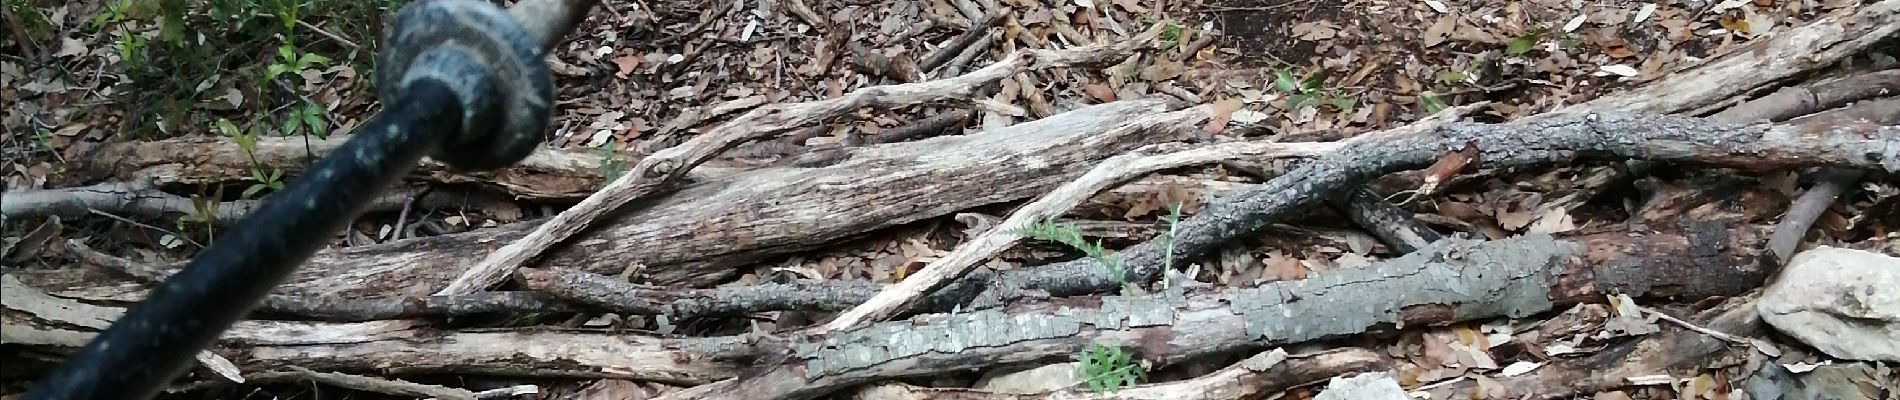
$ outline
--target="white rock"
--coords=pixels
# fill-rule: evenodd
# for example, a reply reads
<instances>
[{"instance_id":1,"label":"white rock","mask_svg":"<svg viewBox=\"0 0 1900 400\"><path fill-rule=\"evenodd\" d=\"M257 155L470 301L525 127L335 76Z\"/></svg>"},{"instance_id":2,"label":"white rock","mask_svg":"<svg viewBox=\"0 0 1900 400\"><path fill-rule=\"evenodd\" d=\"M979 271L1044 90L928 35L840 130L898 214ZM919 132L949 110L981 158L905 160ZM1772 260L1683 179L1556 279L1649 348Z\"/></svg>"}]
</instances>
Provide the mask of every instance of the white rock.
<instances>
[{"instance_id":1,"label":"white rock","mask_svg":"<svg viewBox=\"0 0 1900 400\"><path fill-rule=\"evenodd\" d=\"M1347 399L1364 400L1410 400L1408 396L1398 383L1388 374L1379 372L1361 374L1346 378L1334 377L1330 380L1326 389L1314 397L1315 400L1343 400Z\"/></svg>"},{"instance_id":2,"label":"white rock","mask_svg":"<svg viewBox=\"0 0 1900 400\"><path fill-rule=\"evenodd\" d=\"M1082 383L1076 376L1077 363L1071 362L1046 365L1021 371L986 374L976 382L975 388L1001 393L1024 394L1036 394L1069 387Z\"/></svg>"},{"instance_id":3,"label":"white rock","mask_svg":"<svg viewBox=\"0 0 1900 400\"><path fill-rule=\"evenodd\" d=\"M1819 248L1797 254L1777 279L1765 289L1756 307L1765 323L1833 357L1840 359L1900 362L1900 288L1900 258L1864 251L1823 246Z\"/></svg>"}]
</instances>

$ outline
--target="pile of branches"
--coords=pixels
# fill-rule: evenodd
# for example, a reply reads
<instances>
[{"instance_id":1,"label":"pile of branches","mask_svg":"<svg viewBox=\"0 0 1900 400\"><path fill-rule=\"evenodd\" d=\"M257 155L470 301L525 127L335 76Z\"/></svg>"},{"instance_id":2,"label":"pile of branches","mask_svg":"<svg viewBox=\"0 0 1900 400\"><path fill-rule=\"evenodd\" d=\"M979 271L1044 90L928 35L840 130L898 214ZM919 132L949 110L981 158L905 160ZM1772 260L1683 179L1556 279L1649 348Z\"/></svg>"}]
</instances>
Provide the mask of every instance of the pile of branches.
<instances>
[{"instance_id":1,"label":"pile of branches","mask_svg":"<svg viewBox=\"0 0 1900 400\"><path fill-rule=\"evenodd\" d=\"M803 399L851 392L882 398L1001 398L1013 395L903 385L894 379L1002 366L1054 362L1095 344L1129 348L1156 368L1238 351L1258 354L1202 377L1123 388L1120 398L1254 398L1341 375L1393 369L1392 362L1374 350L1346 347L1289 356L1280 347L1394 328L1541 315L1615 294L1691 301L1728 298L1690 320L1737 336L1761 333L1751 295L1795 249L1815 217L1847 185L1900 172L1900 71L1842 68L1838 62L1892 36L1900 23L1900 1L1885 0L1759 40L1746 48L1615 94L1521 120L1478 124L1465 117L1483 105L1455 106L1413 124L1333 142L1196 141L1222 113L1218 106L1165 97L1122 99L986 132L809 153L785 165L739 170L695 168L740 144L782 135L868 107L891 108L960 101L984 108L978 89L1031 69L1109 64L1156 46L1158 29L1125 42L1054 50L1023 50L960 76L862 89L828 100L759 106L675 147L649 155L597 191L549 190L602 182L598 156L547 150L510 169L471 176L426 163L411 180L488 183L526 199L586 198L552 218L460 233L322 251L272 296L257 316L230 329L181 389L304 378L361 389L445 399L506 397L522 388L477 391L363 375L460 374L633 380L685 387L660 398ZM1601 161L1629 161L1636 173L1654 162L1758 172L1816 168L1818 180L1775 227L1698 220L1487 240L1441 235L1366 188L1375 179L1413 170L1428 187L1474 169L1547 168ZM979 265L1023 239L1035 224L1063 214L1102 191L1164 169L1218 163L1255 165L1266 181L1216 199L1160 237L1098 257L990 272ZM1026 200L1003 220L889 288L859 280L716 286L738 266L834 244L839 239L987 205ZM1339 209L1402 256L1253 287L1216 287L1165 280L1169 265L1184 265L1308 208ZM190 209L190 203L156 188L244 175L235 145L206 137L107 146L96 159L117 181L88 187L5 193L6 216L83 215L88 208L152 215ZM72 240L58 254L116 274L130 284L71 284L70 275L18 269L4 274L5 343L56 354L78 347L123 310L105 303L132 300L183 264L154 265L111 255ZM1682 328L1624 343L1598 357L1560 360L1534 372L1502 379L1507 397L1563 397L1619 387L1632 378L1733 351L1723 340ZM581 312L685 318L739 316L770 311L838 313L823 324L724 336L686 337L563 329L456 329L456 319L496 313ZM254 159L292 169L307 143L300 140L256 143ZM220 219L241 218L245 204L233 204ZM373 208L407 208L401 196ZM319 153L346 138L313 143ZM1086 395L1085 388L1036 396ZM1482 390L1468 381L1444 390Z\"/></svg>"}]
</instances>

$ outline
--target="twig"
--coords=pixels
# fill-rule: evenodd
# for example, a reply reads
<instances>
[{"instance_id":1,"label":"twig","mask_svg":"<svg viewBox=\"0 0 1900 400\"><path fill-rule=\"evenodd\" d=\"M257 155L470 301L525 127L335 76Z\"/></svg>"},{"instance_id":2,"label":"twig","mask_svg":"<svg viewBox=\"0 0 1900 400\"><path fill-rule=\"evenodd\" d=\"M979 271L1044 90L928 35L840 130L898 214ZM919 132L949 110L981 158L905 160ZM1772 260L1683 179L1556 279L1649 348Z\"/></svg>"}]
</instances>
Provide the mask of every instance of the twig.
<instances>
[{"instance_id":1,"label":"twig","mask_svg":"<svg viewBox=\"0 0 1900 400\"><path fill-rule=\"evenodd\" d=\"M934 71L948 62L981 39L987 37L990 33L990 28L997 26L1003 19L1003 13L991 13L984 19L953 40L948 44L938 49L924 59L920 65L921 71Z\"/></svg>"},{"instance_id":2,"label":"twig","mask_svg":"<svg viewBox=\"0 0 1900 400\"><path fill-rule=\"evenodd\" d=\"M1677 318L1651 308L1638 305L1636 308L1659 318L1676 324L1693 331L1700 333L1728 342L1733 343L1744 344L1753 346L1753 342L1748 340L1724 333L1708 329Z\"/></svg>"},{"instance_id":3,"label":"twig","mask_svg":"<svg viewBox=\"0 0 1900 400\"><path fill-rule=\"evenodd\" d=\"M680 34L671 36L661 39L654 44L655 47L659 47L670 46L678 43L682 43L690 37L699 33L718 20L720 16L728 12L736 2L728 1L715 1L717 8L705 15L704 19L700 21Z\"/></svg>"},{"instance_id":4,"label":"twig","mask_svg":"<svg viewBox=\"0 0 1900 400\"><path fill-rule=\"evenodd\" d=\"M1128 386L1117 390L1112 398L1128 400L1170 400L1188 398L1200 400L1232 400L1265 398L1295 387L1337 376L1388 370L1391 363L1377 352L1361 348L1344 348L1299 355L1291 355L1277 348L1256 354L1212 373L1184 380ZM898 383L886 383L872 386L858 392L857 398L899 400L1008 400L1105 398L1087 388L1071 387L1033 395L1022 395L973 389L921 387Z\"/></svg>"},{"instance_id":5,"label":"twig","mask_svg":"<svg viewBox=\"0 0 1900 400\"><path fill-rule=\"evenodd\" d=\"M493 253L476 266L466 271L438 293L445 295L472 293L499 282L517 267L561 241L587 227L607 213L634 199L650 194L679 180L689 170L737 144L762 138L865 107L876 106L888 108L949 99L970 99L976 88L1028 69L1100 63L1152 45L1161 32L1158 25L1148 32L1120 43L1055 51L1033 50L1014 53L993 65L962 76L924 82L859 89L839 98L801 103L768 105L751 111L680 145L656 151L599 192L537 227L533 232Z\"/></svg>"},{"instance_id":6,"label":"twig","mask_svg":"<svg viewBox=\"0 0 1900 400\"><path fill-rule=\"evenodd\" d=\"M829 29L829 24L802 0L782 0L782 4L786 4L789 12L798 17L814 28L823 31Z\"/></svg>"},{"instance_id":7,"label":"twig","mask_svg":"<svg viewBox=\"0 0 1900 400\"><path fill-rule=\"evenodd\" d=\"M183 234L136 221L110 213L96 209L87 209L88 213L107 217L125 223L149 229L163 233L168 234L183 240L197 247L203 248L205 246Z\"/></svg>"},{"instance_id":8,"label":"twig","mask_svg":"<svg viewBox=\"0 0 1900 400\"><path fill-rule=\"evenodd\" d=\"M1208 30L1200 33L1200 35L1183 50L1178 61L1183 61L1192 60L1199 52L1215 43L1219 39L1221 32L1217 30Z\"/></svg>"},{"instance_id":9,"label":"twig","mask_svg":"<svg viewBox=\"0 0 1900 400\"><path fill-rule=\"evenodd\" d=\"M319 34L336 41L345 46L353 50L360 50L361 46L352 41L323 29L307 22L299 18L295 24L311 30Z\"/></svg>"},{"instance_id":10,"label":"twig","mask_svg":"<svg viewBox=\"0 0 1900 400\"><path fill-rule=\"evenodd\" d=\"M935 136L940 132L966 121L970 115L970 111L966 109L959 109L940 113L936 115L915 121L905 125L884 130L880 132L868 142L875 144L892 143L906 141Z\"/></svg>"},{"instance_id":11,"label":"twig","mask_svg":"<svg viewBox=\"0 0 1900 400\"><path fill-rule=\"evenodd\" d=\"M958 75L962 74L965 67L969 65L979 56L988 53L995 40L996 35L984 35L979 38L977 42L963 49L955 58L945 65L944 71L946 75Z\"/></svg>"},{"instance_id":12,"label":"twig","mask_svg":"<svg viewBox=\"0 0 1900 400\"><path fill-rule=\"evenodd\" d=\"M392 395L433 398L451 400L478 400L476 393L467 390L435 385L423 384L393 379L379 378L331 372L318 372L296 366L290 366L289 369L298 374L300 378L346 388Z\"/></svg>"}]
</instances>

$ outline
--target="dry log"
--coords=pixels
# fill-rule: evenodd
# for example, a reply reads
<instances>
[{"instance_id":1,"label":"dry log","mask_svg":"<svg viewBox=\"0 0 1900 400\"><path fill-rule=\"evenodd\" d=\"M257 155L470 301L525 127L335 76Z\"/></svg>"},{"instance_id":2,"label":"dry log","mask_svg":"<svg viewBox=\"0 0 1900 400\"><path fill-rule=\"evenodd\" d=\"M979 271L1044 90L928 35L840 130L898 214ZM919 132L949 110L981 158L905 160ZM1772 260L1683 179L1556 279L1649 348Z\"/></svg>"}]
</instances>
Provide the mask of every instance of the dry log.
<instances>
[{"instance_id":1,"label":"dry log","mask_svg":"<svg viewBox=\"0 0 1900 400\"><path fill-rule=\"evenodd\" d=\"M1751 225L1725 229L1706 223L1683 228L1659 226L1655 232L1601 231L1555 237L1538 235L1488 242L1452 238L1412 254L1364 267L1321 271L1304 280L1274 282L1253 288L1172 288L1150 295L1022 303L1010 307L929 315L828 334L777 338L751 336L658 339L624 333L528 329L516 331L454 332L432 328L420 320L343 323L241 320L212 348L248 373L280 371L290 366L337 372L452 373L553 377L610 377L692 385L734 378L748 365L793 366L766 370L747 389L714 384L703 388L749 399L803 397L877 379L924 375L1002 364L1062 359L1092 342L1138 348L1143 357L1167 364L1232 350L1271 346L1376 329L1531 314L1599 298L1605 293L1693 299L1732 295L1752 289L1763 277L1753 258L1766 238L1765 229ZM0 343L73 348L92 335L59 322L87 319L108 320L120 310L47 296L30 287L11 287L1 293L8 329L0 333ZM21 319L18 298L48 298L58 311Z\"/></svg>"}]
</instances>

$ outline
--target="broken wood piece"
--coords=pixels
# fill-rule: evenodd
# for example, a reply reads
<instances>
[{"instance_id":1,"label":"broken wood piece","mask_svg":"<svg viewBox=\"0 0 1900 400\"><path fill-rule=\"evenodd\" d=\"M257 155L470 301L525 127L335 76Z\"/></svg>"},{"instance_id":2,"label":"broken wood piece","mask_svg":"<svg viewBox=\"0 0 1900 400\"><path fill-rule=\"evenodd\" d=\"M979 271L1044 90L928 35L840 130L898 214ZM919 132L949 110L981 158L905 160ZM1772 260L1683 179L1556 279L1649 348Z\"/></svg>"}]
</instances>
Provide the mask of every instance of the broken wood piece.
<instances>
[{"instance_id":1,"label":"broken wood piece","mask_svg":"<svg viewBox=\"0 0 1900 400\"><path fill-rule=\"evenodd\" d=\"M934 71L945 64L981 39L990 35L990 28L997 26L1003 21L1004 14L1000 12L992 12L962 34L955 38L943 47L937 49L919 63L920 71L925 72Z\"/></svg>"},{"instance_id":2,"label":"broken wood piece","mask_svg":"<svg viewBox=\"0 0 1900 400\"><path fill-rule=\"evenodd\" d=\"M1353 189L1343 197L1333 197L1328 200L1328 205L1349 218L1358 226L1377 237L1385 244L1399 254L1408 253L1444 237L1413 217L1411 213L1385 200L1366 187L1360 186Z\"/></svg>"},{"instance_id":3,"label":"broken wood piece","mask_svg":"<svg viewBox=\"0 0 1900 400\"><path fill-rule=\"evenodd\" d=\"M687 171L737 144L766 137L866 107L896 107L943 100L973 98L975 88L1003 79L1027 69L1101 63L1152 46L1161 33L1163 25L1156 25L1152 30L1120 43L1060 50L1030 50L1013 53L995 64L961 76L911 84L872 87L856 90L839 98L801 103L767 105L751 111L677 146L661 150L644 158L624 175L597 193L535 228L531 233L501 248L451 282L436 294L443 295L462 294L480 290L499 282L516 267L599 220L609 212L635 199L649 195L673 184Z\"/></svg>"}]
</instances>

